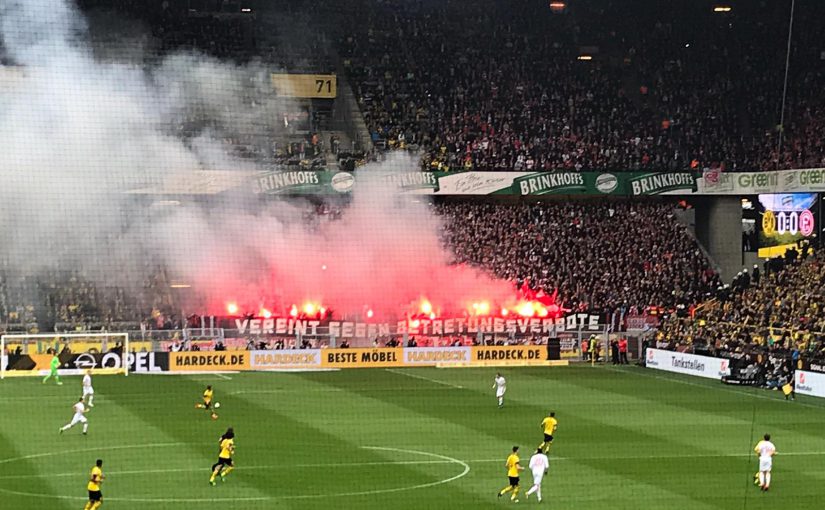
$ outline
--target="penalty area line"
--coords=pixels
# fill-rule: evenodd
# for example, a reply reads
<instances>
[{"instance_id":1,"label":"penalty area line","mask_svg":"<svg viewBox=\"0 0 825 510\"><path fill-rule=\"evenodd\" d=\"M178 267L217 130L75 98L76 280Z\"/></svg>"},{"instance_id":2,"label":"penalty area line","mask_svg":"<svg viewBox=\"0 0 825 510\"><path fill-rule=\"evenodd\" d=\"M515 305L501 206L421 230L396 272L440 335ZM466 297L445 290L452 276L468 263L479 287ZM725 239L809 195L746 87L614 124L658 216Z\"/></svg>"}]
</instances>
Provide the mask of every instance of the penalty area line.
<instances>
[{"instance_id":1,"label":"penalty area line","mask_svg":"<svg viewBox=\"0 0 825 510\"><path fill-rule=\"evenodd\" d=\"M462 386L453 384L448 382L442 381L419 375L399 370L386 368L385 371L392 373L422 380L449 387L456 389L466 389Z\"/></svg>"}]
</instances>

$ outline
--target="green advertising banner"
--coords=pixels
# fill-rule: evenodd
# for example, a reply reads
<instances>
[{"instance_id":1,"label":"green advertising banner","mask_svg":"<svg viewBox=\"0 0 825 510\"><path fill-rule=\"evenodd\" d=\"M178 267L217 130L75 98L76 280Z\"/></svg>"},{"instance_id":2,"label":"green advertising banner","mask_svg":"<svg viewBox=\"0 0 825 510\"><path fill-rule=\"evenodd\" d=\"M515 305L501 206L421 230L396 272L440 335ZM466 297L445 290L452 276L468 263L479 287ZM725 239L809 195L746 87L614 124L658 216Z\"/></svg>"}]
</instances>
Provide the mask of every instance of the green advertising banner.
<instances>
[{"instance_id":1,"label":"green advertising banner","mask_svg":"<svg viewBox=\"0 0 825 510\"><path fill-rule=\"evenodd\" d=\"M517 177L510 188L494 192L501 194L524 195L562 194L595 195L647 195L692 193L694 188L694 176L690 173L654 173L634 172L622 173L577 172L573 173L545 173L527 174Z\"/></svg>"},{"instance_id":2,"label":"green advertising banner","mask_svg":"<svg viewBox=\"0 0 825 510\"><path fill-rule=\"evenodd\" d=\"M515 172L415 172L395 173L378 176L373 173L365 173L362 177L356 173L301 170L289 171L275 171L256 175L254 182L254 192L260 194L328 194L347 193L353 190L359 179L374 183L384 184L402 193L437 195L541 195L551 194L600 196L605 195L616 195L625 196L671 194L689 194L694 192L694 177L691 173L631 172L620 173L598 172L565 172L543 173Z\"/></svg>"},{"instance_id":3,"label":"green advertising banner","mask_svg":"<svg viewBox=\"0 0 825 510\"><path fill-rule=\"evenodd\" d=\"M745 172L729 173L716 170L707 170L703 172L703 177L698 180L697 185L700 194L715 195L751 195L771 193L804 193L825 191L825 168L812 168L806 169L785 170L766 172Z\"/></svg>"}]
</instances>

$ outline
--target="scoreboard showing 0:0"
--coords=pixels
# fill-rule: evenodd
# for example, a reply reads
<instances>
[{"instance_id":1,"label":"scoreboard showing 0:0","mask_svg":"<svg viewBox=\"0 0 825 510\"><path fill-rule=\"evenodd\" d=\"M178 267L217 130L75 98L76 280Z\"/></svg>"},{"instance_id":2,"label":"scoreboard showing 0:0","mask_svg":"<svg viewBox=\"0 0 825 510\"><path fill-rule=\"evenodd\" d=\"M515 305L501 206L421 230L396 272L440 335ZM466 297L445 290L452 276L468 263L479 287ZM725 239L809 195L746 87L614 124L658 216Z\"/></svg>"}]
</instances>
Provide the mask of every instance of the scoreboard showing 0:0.
<instances>
[{"instance_id":1,"label":"scoreboard showing 0:0","mask_svg":"<svg viewBox=\"0 0 825 510\"><path fill-rule=\"evenodd\" d=\"M808 237L812 235L814 231L814 217L810 210L806 210L800 211L765 211L762 220L762 224L763 232L768 236L776 234L780 235L787 234L794 236L800 234L804 237Z\"/></svg>"},{"instance_id":2,"label":"scoreboard showing 0:0","mask_svg":"<svg viewBox=\"0 0 825 510\"><path fill-rule=\"evenodd\" d=\"M816 218L818 214L818 193L786 193L784 194L759 194L758 199L758 209L762 219L758 224L758 253L760 257L765 258L781 256L785 250L801 241L813 237L816 233Z\"/></svg>"}]
</instances>

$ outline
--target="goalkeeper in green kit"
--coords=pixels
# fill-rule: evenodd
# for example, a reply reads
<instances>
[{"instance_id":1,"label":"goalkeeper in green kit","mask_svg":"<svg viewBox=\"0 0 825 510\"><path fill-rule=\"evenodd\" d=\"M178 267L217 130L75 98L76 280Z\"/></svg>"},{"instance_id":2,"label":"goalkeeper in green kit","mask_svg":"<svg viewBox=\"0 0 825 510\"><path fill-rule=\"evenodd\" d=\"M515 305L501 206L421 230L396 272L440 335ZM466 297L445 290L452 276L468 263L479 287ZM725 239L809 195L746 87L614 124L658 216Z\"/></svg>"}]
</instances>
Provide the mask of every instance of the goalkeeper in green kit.
<instances>
[{"instance_id":1,"label":"goalkeeper in green kit","mask_svg":"<svg viewBox=\"0 0 825 510\"><path fill-rule=\"evenodd\" d=\"M58 386L63 384L60 380L58 373L58 369L60 365L60 361L57 354L52 350L53 357L50 363L50 373L44 378L42 382L45 383L52 377L54 377Z\"/></svg>"}]
</instances>

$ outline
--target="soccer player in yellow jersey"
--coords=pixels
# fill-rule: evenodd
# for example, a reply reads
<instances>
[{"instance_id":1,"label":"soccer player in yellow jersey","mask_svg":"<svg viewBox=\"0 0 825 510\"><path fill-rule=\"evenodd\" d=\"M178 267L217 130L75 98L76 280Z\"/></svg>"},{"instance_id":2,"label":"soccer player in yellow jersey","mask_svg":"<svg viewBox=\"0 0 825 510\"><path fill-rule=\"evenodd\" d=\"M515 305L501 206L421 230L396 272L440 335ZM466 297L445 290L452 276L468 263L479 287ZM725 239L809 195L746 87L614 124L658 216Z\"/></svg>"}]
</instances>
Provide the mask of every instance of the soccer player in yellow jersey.
<instances>
[{"instance_id":1,"label":"soccer player in yellow jersey","mask_svg":"<svg viewBox=\"0 0 825 510\"><path fill-rule=\"evenodd\" d=\"M89 499L84 508L84 510L97 510L102 504L102 499L101 486L104 477L102 471L102 459L97 459L95 466L91 469L90 478L87 487Z\"/></svg>"},{"instance_id":2,"label":"soccer player in yellow jersey","mask_svg":"<svg viewBox=\"0 0 825 510\"><path fill-rule=\"evenodd\" d=\"M544 441L538 446L542 451L542 453L547 454L553 442L554 437L553 437L558 425L554 412L550 412L548 416L540 423L544 434Z\"/></svg>"},{"instance_id":3,"label":"soccer player in yellow jersey","mask_svg":"<svg viewBox=\"0 0 825 510\"><path fill-rule=\"evenodd\" d=\"M222 482L225 482L225 477L234 469L234 465L232 457L235 449L234 440L234 431L231 426L221 437L220 442L220 451L217 463L212 465L212 473L209 482L212 486L216 485L215 479L219 474Z\"/></svg>"},{"instance_id":4,"label":"soccer player in yellow jersey","mask_svg":"<svg viewBox=\"0 0 825 510\"><path fill-rule=\"evenodd\" d=\"M204 409L210 412L212 419L217 419L218 415L212 409L211 405L213 398L213 390L211 386L212 385L208 385L205 390L203 394L203 403L196 404L196 408L200 409Z\"/></svg>"},{"instance_id":5,"label":"soccer player in yellow jersey","mask_svg":"<svg viewBox=\"0 0 825 510\"><path fill-rule=\"evenodd\" d=\"M519 473L524 469L520 464L520 460L518 454L519 447L515 445L512 449L512 453L507 458L506 463L507 473L509 480L509 484L498 493L499 498L508 492L512 492L511 501L518 502L519 484Z\"/></svg>"}]
</instances>

